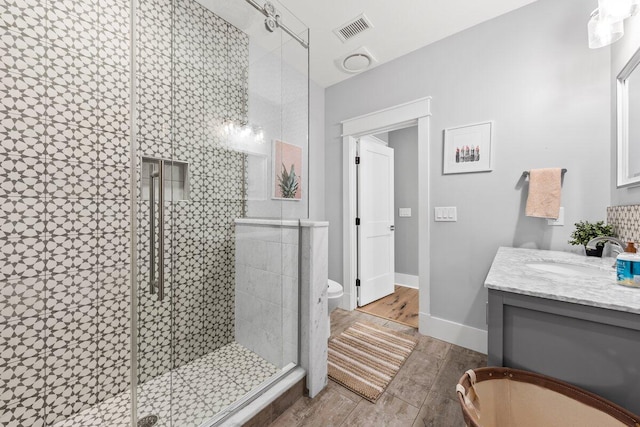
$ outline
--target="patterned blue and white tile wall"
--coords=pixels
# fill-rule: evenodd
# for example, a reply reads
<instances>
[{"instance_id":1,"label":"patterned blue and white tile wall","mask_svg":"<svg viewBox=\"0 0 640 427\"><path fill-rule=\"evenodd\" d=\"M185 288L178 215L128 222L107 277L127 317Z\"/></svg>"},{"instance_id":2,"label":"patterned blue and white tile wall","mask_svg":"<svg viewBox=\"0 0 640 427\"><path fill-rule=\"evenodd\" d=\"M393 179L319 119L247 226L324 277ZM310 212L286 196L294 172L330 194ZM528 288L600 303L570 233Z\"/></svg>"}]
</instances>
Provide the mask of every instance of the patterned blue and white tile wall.
<instances>
[{"instance_id":1,"label":"patterned blue and white tile wall","mask_svg":"<svg viewBox=\"0 0 640 427\"><path fill-rule=\"evenodd\" d=\"M2 426L35 426L48 425L129 387L129 211L130 207L129 128L129 3L122 0L81 1L3 0L0 4L0 159L0 312L1 330L0 353Z\"/></svg>"}]
</instances>

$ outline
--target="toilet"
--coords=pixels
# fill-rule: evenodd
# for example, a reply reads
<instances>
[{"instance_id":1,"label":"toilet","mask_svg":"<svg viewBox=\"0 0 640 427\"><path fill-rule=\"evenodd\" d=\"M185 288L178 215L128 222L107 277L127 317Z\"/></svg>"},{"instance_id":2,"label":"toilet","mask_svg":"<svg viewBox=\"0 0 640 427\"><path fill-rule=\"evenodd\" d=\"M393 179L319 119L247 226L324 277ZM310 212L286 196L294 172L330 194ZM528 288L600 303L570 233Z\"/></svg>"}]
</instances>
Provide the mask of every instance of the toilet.
<instances>
[{"instance_id":1,"label":"toilet","mask_svg":"<svg viewBox=\"0 0 640 427\"><path fill-rule=\"evenodd\" d=\"M329 279L328 282L328 315L336 308L340 306L341 299L343 295L343 287L338 283L334 281Z\"/></svg>"},{"instance_id":2,"label":"toilet","mask_svg":"<svg viewBox=\"0 0 640 427\"><path fill-rule=\"evenodd\" d=\"M327 291L328 299L328 325L328 337L331 334L330 329L330 314L335 308L339 307L343 294L343 287L338 283L334 281L329 279L328 282L328 293Z\"/></svg>"}]
</instances>

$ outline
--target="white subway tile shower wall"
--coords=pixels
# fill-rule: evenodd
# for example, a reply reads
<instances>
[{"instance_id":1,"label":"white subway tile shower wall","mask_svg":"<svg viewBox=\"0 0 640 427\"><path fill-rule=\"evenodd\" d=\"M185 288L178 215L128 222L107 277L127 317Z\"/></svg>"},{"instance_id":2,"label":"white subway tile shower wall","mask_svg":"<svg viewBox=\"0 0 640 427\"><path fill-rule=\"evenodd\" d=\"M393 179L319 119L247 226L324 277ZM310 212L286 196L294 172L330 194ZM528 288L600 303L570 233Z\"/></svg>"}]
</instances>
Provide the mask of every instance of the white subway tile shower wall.
<instances>
[{"instance_id":1,"label":"white subway tile shower wall","mask_svg":"<svg viewBox=\"0 0 640 427\"><path fill-rule=\"evenodd\" d=\"M48 426L99 401L126 390L129 385L129 253L130 211L129 34L129 1L113 0L106 8L102 2L68 2L33 0L5 0L0 7L0 48L2 52L0 90L2 117L0 124L0 318L2 333L0 344L1 386L2 426Z\"/></svg>"},{"instance_id":2,"label":"white subway tile shower wall","mask_svg":"<svg viewBox=\"0 0 640 427\"><path fill-rule=\"evenodd\" d=\"M298 336L298 238L299 230L297 226L252 225L238 223L236 227L235 288L235 338L237 342L258 354L269 362L280 368L291 362L297 362Z\"/></svg>"},{"instance_id":3,"label":"white subway tile shower wall","mask_svg":"<svg viewBox=\"0 0 640 427\"><path fill-rule=\"evenodd\" d=\"M630 241L635 242L638 246L640 243L640 205L627 205L625 206L612 206L607 208L607 223L614 226L614 231L617 236L626 242Z\"/></svg>"}]
</instances>

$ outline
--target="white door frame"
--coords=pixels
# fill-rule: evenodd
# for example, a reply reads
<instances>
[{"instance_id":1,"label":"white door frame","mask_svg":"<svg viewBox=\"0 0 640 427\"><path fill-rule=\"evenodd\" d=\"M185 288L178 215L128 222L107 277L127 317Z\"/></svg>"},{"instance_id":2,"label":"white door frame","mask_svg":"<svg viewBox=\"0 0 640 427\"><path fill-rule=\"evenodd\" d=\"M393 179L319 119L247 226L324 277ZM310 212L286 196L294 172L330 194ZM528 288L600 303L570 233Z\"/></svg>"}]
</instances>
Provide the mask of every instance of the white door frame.
<instances>
[{"instance_id":1,"label":"white door frame","mask_svg":"<svg viewBox=\"0 0 640 427\"><path fill-rule=\"evenodd\" d=\"M431 97L426 97L342 121L343 153L343 272L344 295L341 307L353 311L357 306L356 300L357 296L355 281L356 277L356 228L355 224L356 210L356 167L355 162L357 138L362 136L391 131L418 125L418 167L419 217L419 292L420 296L419 307L421 319L426 319L430 314L430 254L429 197L430 193L429 166L429 131L431 111ZM426 322L420 321L421 329Z\"/></svg>"}]
</instances>

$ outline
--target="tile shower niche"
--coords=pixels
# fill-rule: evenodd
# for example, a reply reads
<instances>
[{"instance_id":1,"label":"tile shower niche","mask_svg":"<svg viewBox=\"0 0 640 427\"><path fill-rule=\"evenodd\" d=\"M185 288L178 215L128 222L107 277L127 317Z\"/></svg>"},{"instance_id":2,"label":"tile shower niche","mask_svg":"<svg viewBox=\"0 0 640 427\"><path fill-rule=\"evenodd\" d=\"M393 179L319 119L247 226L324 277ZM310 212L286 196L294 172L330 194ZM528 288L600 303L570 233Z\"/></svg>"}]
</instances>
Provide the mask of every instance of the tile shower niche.
<instances>
[{"instance_id":1,"label":"tile shower niche","mask_svg":"<svg viewBox=\"0 0 640 427\"><path fill-rule=\"evenodd\" d=\"M159 177L163 175L164 201L180 201L189 200L189 167L188 163L179 161L162 159L150 158L145 157L142 161L142 173L141 177L142 183L142 199L146 201L152 200L159 201Z\"/></svg>"}]
</instances>

